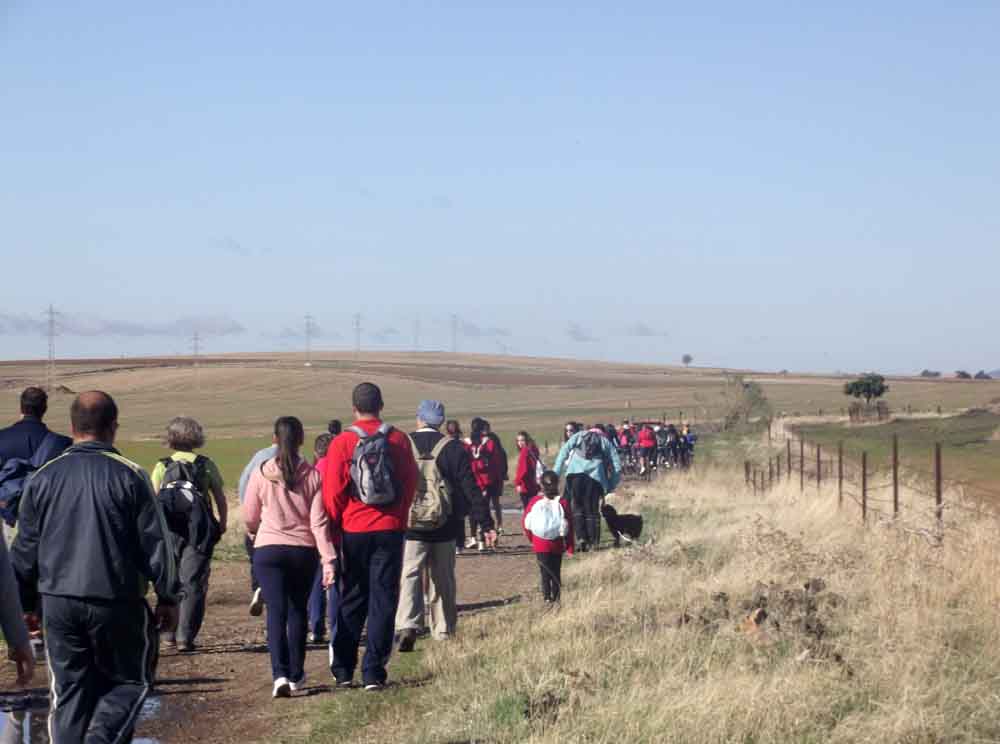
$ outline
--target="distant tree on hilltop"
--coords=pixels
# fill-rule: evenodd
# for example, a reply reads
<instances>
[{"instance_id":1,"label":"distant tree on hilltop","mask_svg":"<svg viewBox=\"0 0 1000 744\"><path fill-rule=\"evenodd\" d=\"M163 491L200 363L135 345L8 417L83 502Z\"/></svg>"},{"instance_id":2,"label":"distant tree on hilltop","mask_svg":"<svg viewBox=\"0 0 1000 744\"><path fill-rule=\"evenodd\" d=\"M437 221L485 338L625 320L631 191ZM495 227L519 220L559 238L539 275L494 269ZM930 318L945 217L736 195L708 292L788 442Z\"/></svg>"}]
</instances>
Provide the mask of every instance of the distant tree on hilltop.
<instances>
[{"instance_id":1,"label":"distant tree on hilltop","mask_svg":"<svg viewBox=\"0 0 1000 744\"><path fill-rule=\"evenodd\" d=\"M920 377L927 378L940 378L942 374L938 371L934 371L927 369L925 369L920 372Z\"/></svg>"},{"instance_id":2,"label":"distant tree on hilltop","mask_svg":"<svg viewBox=\"0 0 1000 744\"><path fill-rule=\"evenodd\" d=\"M881 375L874 373L868 373L861 376L856 380L846 383L844 387L844 394L850 396L860 399L864 398L867 406L871 406L871 400L878 398L885 394L889 390L889 386L885 382L885 378Z\"/></svg>"},{"instance_id":3,"label":"distant tree on hilltop","mask_svg":"<svg viewBox=\"0 0 1000 744\"><path fill-rule=\"evenodd\" d=\"M962 370L958 370L960 371L956 371L955 376L958 379L967 380L972 379L972 375L966 371Z\"/></svg>"},{"instance_id":4,"label":"distant tree on hilltop","mask_svg":"<svg viewBox=\"0 0 1000 744\"><path fill-rule=\"evenodd\" d=\"M684 354L682 357L682 362L685 366L689 366L694 360L693 356L689 354Z\"/></svg>"},{"instance_id":5,"label":"distant tree on hilltop","mask_svg":"<svg viewBox=\"0 0 1000 744\"><path fill-rule=\"evenodd\" d=\"M983 370L980 370L975 376L975 380L991 380L992 376Z\"/></svg>"}]
</instances>

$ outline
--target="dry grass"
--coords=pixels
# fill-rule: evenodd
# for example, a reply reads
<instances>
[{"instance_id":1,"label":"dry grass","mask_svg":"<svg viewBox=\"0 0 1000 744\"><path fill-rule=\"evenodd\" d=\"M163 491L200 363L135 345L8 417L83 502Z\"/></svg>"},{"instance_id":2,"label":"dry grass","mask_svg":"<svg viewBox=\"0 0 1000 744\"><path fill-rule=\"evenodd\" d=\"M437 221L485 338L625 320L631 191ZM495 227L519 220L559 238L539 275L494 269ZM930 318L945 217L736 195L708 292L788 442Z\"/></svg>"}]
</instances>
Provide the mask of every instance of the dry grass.
<instances>
[{"instance_id":1,"label":"dry grass","mask_svg":"<svg viewBox=\"0 0 1000 744\"><path fill-rule=\"evenodd\" d=\"M973 742L1000 741L1000 584L997 579L1000 539L996 523L952 513L955 536L937 548L922 537L881 524L866 529L837 511L832 496L799 495L797 486L779 488L755 502L738 477L715 472L640 491L620 499L620 507L645 513L656 538L653 545L578 559L567 569L564 605L559 613L545 613L539 601L464 622L461 639L449 645L428 644L426 663L435 678L422 705L383 721L398 741L582 742ZM745 628L744 617L766 597L768 620Z\"/></svg>"}]
</instances>

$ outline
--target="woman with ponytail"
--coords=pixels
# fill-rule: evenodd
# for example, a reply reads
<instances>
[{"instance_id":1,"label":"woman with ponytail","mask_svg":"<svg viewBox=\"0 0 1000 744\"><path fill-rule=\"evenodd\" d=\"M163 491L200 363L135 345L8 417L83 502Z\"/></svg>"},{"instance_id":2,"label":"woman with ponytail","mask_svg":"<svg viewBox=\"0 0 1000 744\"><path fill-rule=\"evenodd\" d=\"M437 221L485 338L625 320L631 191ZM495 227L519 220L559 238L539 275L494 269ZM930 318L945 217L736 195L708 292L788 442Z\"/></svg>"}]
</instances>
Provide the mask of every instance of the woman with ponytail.
<instances>
[{"instance_id":1,"label":"woman with ponytail","mask_svg":"<svg viewBox=\"0 0 1000 744\"><path fill-rule=\"evenodd\" d=\"M267 610L267 638L272 665L274 698L288 697L303 684L307 628L307 602L317 568L317 556L322 569L324 586L331 584L337 575L336 549L328 516L322 502L321 475L299 454L305 438L302 424L296 417L281 417L275 422L274 439L277 449L276 456L266 461L250 476L243 508L247 531L254 539L254 568L262 589Z\"/></svg>"}]
</instances>

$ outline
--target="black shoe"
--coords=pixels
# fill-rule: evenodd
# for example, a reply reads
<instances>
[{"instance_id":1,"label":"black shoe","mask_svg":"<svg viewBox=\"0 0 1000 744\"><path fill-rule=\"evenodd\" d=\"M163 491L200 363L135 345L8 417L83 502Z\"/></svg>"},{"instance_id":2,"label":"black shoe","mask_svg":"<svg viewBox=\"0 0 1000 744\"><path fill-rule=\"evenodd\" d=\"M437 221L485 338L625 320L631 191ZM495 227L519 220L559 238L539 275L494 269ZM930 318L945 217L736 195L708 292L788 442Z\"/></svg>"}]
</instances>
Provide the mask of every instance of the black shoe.
<instances>
[{"instance_id":1,"label":"black shoe","mask_svg":"<svg viewBox=\"0 0 1000 744\"><path fill-rule=\"evenodd\" d=\"M414 648L417 635L416 631L408 628L407 630L401 631L398 637L398 650L403 653L412 652Z\"/></svg>"},{"instance_id":2,"label":"black shoe","mask_svg":"<svg viewBox=\"0 0 1000 744\"><path fill-rule=\"evenodd\" d=\"M191 641L177 641L177 650L180 652L190 653L196 651L196 645Z\"/></svg>"},{"instance_id":3,"label":"black shoe","mask_svg":"<svg viewBox=\"0 0 1000 744\"><path fill-rule=\"evenodd\" d=\"M373 682L364 684L364 690L367 692L378 692L384 690L386 687L386 683L382 682Z\"/></svg>"}]
</instances>

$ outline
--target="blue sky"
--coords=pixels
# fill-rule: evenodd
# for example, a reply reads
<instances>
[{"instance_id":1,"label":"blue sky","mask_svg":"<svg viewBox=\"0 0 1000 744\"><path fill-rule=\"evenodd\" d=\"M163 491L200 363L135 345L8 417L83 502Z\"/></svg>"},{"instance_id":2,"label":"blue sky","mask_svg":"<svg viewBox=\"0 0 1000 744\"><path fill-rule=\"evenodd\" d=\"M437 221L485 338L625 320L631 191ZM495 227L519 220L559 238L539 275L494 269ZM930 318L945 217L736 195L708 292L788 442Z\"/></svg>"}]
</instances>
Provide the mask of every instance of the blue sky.
<instances>
[{"instance_id":1,"label":"blue sky","mask_svg":"<svg viewBox=\"0 0 1000 744\"><path fill-rule=\"evenodd\" d=\"M700 363L773 369L910 371L1000 366L995 287L1000 270L1000 55L995 54L1000 5L894 2L875 3L515 3L165 3L5 2L0 9L0 252L5 270L0 306L0 357L44 356L36 324L50 301L63 313L59 350L65 354L171 353L186 350L191 329L202 328L207 351L298 348L305 313L317 317L320 349L350 347L352 313L362 312L367 348L410 348L417 317L423 348L448 348L451 312L462 317L461 349L672 363L688 352Z\"/></svg>"}]
</instances>

